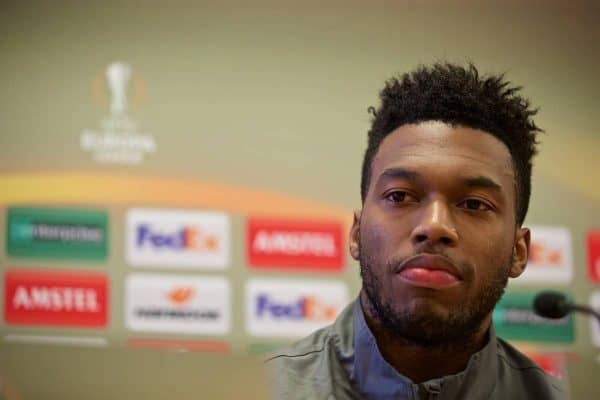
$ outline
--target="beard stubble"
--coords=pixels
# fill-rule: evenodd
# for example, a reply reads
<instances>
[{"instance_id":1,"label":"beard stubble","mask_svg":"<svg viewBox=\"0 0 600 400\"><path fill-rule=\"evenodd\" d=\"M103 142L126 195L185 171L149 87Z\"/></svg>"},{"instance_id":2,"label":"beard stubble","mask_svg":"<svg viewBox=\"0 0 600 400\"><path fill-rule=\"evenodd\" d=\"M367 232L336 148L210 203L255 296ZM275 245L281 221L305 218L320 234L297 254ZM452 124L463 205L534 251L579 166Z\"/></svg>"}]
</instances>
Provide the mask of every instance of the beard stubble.
<instances>
[{"instance_id":1,"label":"beard stubble","mask_svg":"<svg viewBox=\"0 0 600 400\"><path fill-rule=\"evenodd\" d=\"M492 311L504 292L508 279L512 254L491 267L494 273L483 281L479 288L477 293L467 297L466 303L448 305L448 313L444 316L434 313L426 306L421 309L411 310L400 307L396 309L390 303L390 299L383 298L383 284L373 269L373 260L361 245L360 247L360 272L363 284L363 289L369 302L368 307L371 315L389 335L410 345L421 347L435 347L448 348L467 345L479 331L483 322ZM378 270L391 270L393 262ZM439 254L448 256L439 252L427 252L427 254Z\"/></svg>"}]
</instances>

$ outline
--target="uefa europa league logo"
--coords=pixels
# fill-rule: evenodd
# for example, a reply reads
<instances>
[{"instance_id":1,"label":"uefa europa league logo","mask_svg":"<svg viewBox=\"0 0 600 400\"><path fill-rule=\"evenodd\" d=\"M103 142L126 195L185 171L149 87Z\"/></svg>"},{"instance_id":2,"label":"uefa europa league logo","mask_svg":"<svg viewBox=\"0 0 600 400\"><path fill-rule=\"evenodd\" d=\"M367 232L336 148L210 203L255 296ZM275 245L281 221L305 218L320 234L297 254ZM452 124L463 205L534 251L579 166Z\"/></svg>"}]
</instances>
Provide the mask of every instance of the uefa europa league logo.
<instances>
[{"instance_id":1,"label":"uefa europa league logo","mask_svg":"<svg viewBox=\"0 0 600 400\"><path fill-rule=\"evenodd\" d=\"M97 75L93 82L92 95L94 102L109 113L104 119L103 123L109 129L118 129L124 132L135 130L135 121L129 116L129 112L138 108L144 101L146 90L145 82L142 76L134 70L130 64L120 61L115 61L106 66L102 72Z\"/></svg>"},{"instance_id":2,"label":"uefa europa league logo","mask_svg":"<svg viewBox=\"0 0 600 400\"><path fill-rule=\"evenodd\" d=\"M130 65L122 62L115 62L107 66L105 73L106 75L107 85L111 95L110 108L111 114L116 115L122 115L126 113L127 109L127 88L132 75L132 69Z\"/></svg>"},{"instance_id":3,"label":"uefa europa league logo","mask_svg":"<svg viewBox=\"0 0 600 400\"><path fill-rule=\"evenodd\" d=\"M133 70L131 66L124 62L117 61L109 64L94 80L92 89L93 100L104 109L109 109L110 113L101 120L101 130L85 129L80 136L80 147L84 150L92 153L95 161L102 163L127 164L138 164L142 162L145 154L155 152L157 146L154 137L147 133L139 132L137 121L128 115L130 103L134 110L143 101L145 94L145 84L143 78Z\"/></svg>"}]
</instances>

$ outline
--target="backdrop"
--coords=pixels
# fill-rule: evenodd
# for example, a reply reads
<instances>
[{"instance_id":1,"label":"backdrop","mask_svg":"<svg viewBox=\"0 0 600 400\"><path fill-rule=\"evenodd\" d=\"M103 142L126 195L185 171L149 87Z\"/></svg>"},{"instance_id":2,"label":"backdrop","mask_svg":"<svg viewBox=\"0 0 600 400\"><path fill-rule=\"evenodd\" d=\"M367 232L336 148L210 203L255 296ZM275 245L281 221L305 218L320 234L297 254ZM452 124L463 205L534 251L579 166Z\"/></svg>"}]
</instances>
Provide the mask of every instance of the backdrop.
<instances>
[{"instance_id":1,"label":"backdrop","mask_svg":"<svg viewBox=\"0 0 600 400\"><path fill-rule=\"evenodd\" d=\"M596 120L600 87L600 8L593 2L528 1L524 2L302 1L3 2L0 14L0 80L0 199L1 279L0 392L5 399L206 398L264 398L260 359L269 351L330 322L358 293L360 282L356 263L347 255L347 232L354 208L360 207L359 174L370 119L367 113L387 77L439 60L475 63L482 72L505 73L540 110L536 121L545 131L535 163L532 200L526 225L533 228L533 252L525 277L512 283L493 316L499 333L567 383L574 398L590 398L598 392L600 337L590 321L579 316L551 322L534 317L529 308L532 296L544 287L562 291L580 303L600 305L600 193L598 163L600 144Z\"/></svg>"}]
</instances>

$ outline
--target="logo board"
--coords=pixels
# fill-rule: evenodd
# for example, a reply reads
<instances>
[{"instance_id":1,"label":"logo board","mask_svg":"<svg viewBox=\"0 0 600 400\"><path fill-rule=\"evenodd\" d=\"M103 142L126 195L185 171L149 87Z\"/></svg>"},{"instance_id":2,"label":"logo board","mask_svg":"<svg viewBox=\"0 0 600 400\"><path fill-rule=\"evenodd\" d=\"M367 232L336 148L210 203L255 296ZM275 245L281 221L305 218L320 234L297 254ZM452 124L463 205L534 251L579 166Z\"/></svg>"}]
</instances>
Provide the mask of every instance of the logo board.
<instances>
[{"instance_id":1,"label":"logo board","mask_svg":"<svg viewBox=\"0 0 600 400\"><path fill-rule=\"evenodd\" d=\"M195 334L212 334L217 335L228 334L230 327L230 289L229 282L222 277L172 275L160 274L132 274L126 278L125 309L125 316L128 329L137 331Z\"/></svg>"},{"instance_id":2,"label":"logo board","mask_svg":"<svg viewBox=\"0 0 600 400\"><path fill-rule=\"evenodd\" d=\"M588 276L591 281L595 283L600 283L600 230L593 230L588 232L587 236L588 260Z\"/></svg>"},{"instance_id":3,"label":"logo board","mask_svg":"<svg viewBox=\"0 0 600 400\"><path fill-rule=\"evenodd\" d=\"M74 209L12 207L8 209L6 246L8 255L23 257L35 257L67 259L78 259L101 260L107 258L108 244L108 218L105 212L94 210Z\"/></svg>"},{"instance_id":4,"label":"logo board","mask_svg":"<svg viewBox=\"0 0 600 400\"><path fill-rule=\"evenodd\" d=\"M551 283L566 284L571 282L573 274L572 240L570 231L566 228L562 227L540 226L531 226L531 239L529 259L524 273L518 278L511 280L511 284L524 284Z\"/></svg>"},{"instance_id":5,"label":"logo board","mask_svg":"<svg viewBox=\"0 0 600 400\"><path fill-rule=\"evenodd\" d=\"M126 222L126 257L129 264L133 266L166 267L198 268L209 269L223 269L228 266L230 258L230 220L224 213L170 210L142 209L132 209L127 213Z\"/></svg>"},{"instance_id":6,"label":"logo board","mask_svg":"<svg viewBox=\"0 0 600 400\"><path fill-rule=\"evenodd\" d=\"M4 273L4 318L6 323L12 325L33 325L65 327L102 328L106 326L108 317L109 298L108 291L109 286L107 276L100 273L60 270L46 270L10 269Z\"/></svg>"},{"instance_id":7,"label":"logo board","mask_svg":"<svg viewBox=\"0 0 600 400\"><path fill-rule=\"evenodd\" d=\"M300 269L312 271L322 271L333 272L342 270L344 261L342 247L342 236L343 228L341 223L330 221L251 218L247 221L246 251L248 263L254 269Z\"/></svg>"},{"instance_id":8,"label":"logo board","mask_svg":"<svg viewBox=\"0 0 600 400\"><path fill-rule=\"evenodd\" d=\"M332 323L337 316L348 303L348 294L345 285L340 282L328 281L266 279L252 279L246 282L246 330L251 335L259 337L299 337L307 335L320 328Z\"/></svg>"}]
</instances>

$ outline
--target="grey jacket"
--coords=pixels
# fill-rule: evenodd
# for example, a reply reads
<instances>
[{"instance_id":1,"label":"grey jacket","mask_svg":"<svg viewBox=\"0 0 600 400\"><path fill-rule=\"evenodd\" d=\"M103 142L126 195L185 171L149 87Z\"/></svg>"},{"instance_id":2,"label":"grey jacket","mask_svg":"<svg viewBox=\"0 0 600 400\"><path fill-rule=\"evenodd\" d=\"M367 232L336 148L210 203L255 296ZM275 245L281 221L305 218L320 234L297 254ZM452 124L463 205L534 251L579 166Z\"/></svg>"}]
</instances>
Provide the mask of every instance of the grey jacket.
<instances>
[{"instance_id":1,"label":"grey jacket","mask_svg":"<svg viewBox=\"0 0 600 400\"><path fill-rule=\"evenodd\" d=\"M351 379L347 371L348 360L352 360L354 355L353 342L353 303L346 307L333 324L318 331L296 343L292 347L278 352L266 361L272 380L273 398L280 399L366 399ZM467 399L471 400L484 399L568 399L566 390L559 380L548 375L532 361L503 340L496 337L492 328L489 335L489 343L480 351L473 355L466 369L461 373L444 377L441 386L432 387L431 381L419 384L414 384L413 399Z\"/></svg>"}]
</instances>

